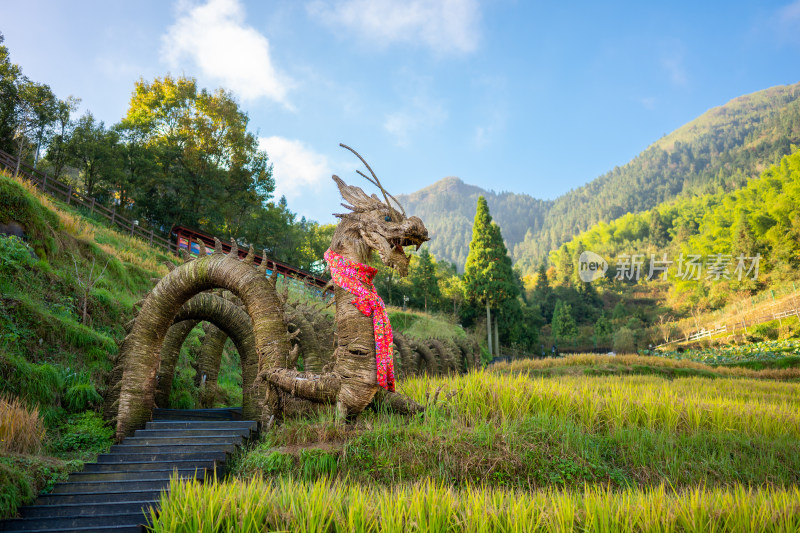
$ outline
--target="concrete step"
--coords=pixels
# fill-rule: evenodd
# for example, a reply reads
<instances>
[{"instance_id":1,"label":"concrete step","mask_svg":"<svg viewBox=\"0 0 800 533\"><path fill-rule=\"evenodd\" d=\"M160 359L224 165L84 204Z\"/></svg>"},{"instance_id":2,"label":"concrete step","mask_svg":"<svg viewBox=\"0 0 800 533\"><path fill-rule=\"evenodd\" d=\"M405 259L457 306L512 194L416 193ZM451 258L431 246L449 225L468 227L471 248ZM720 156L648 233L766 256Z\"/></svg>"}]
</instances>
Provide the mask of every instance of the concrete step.
<instances>
[{"instance_id":1,"label":"concrete step","mask_svg":"<svg viewBox=\"0 0 800 533\"><path fill-rule=\"evenodd\" d=\"M202 479L213 476L213 471L208 471L205 469L184 469L178 470L166 468L162 470L130 471L85 472L76 472L71 474L66 482L97 482L120 481L142 480L147 479L170 479L174 474L183 479L191 478Z\"/></svg>"},{"instance_id":2,"label":"concrete step","mask_svg":"<svg viewBox=\"0 0 800 533\"><path fill-rule=\"evenodd\" d=\"M155 429L159 430L170 429L217 429L240 428L246 428L256 432L259 424L255 421L210 421L206 420L188 421L178 421L156 420L146 423L145 429Z\"/></svg>"},{"instance_id":3,"label":"concrete step","mask_svg":"<svg viewBox=\"0 0 800 533\"><path fill-rule=\"evenodd\" d=\"M91 492L100 492L111 493L126 492L130 490L160 490L169 487L170 481L169 477L162 479L128 480L73 482L65 482L56 484L50 494L67 494Z\"/></svg>"},{"instance_id":4,"label":"concrete step","mask_svg":"<svg viewBox=\"0 0 800 533\"><path fill-rule=\"evenodd\" d=\"M165 452L156 450L152 453L120 453L100 454L98 457L98 463L110 463L110 464L151 462L160 461L177 461L181 460L214 461L221 463L227 459L228 452L221 450L191 451L177 452Z\"/></svg>"},{"instance_id":5,"label":"concrete step","mask_svg":"<svg viewBox=\"0 0 800 533\"><path fill-rule=\"evenodd\" d=\"M231 453L235 451L237 445L222 443L213 444L195 443L188 444L143 445L130 445L126 444L112 445L110 450L111 454L122 454L157 453L161 454L168 453L184 453L214 451L225 451Z\"/></svg>"},{"instance_id":6,"label":"concrete step","mask_svg":"<svg viewBox=\"0 0 800 533\"><path fill-rule=\"evenodd\" d=\"M198 468L213 471L215 467L220 468L221 464L219 460L211 459L204 460L196 459L173 459L175 460L130 462L124 463L88 463L84 465L83 473L116 472L149 471L161 471L165 469L170 469L177 468L181 470Z\"/></svg>"},{"instance_id":7,"label":"concrete step","mask_svg":"<svg viewBox=\"0 0 800 533\"><path fill-rule=\"evenodd\" d=\"M48 494L40 495L36 500L35 505L59 505L63 504L128 502L159 499L162 491L160 490L130 490L126 492L101 492L89 491L82 493L60 494Z\"/></svg>"},{"instance_id":8,"label":"concrete step","mask_svg":"<svg viewBox=\"0 0 800 533\"><path fill-rule=\"evenodd\" d=\"M105 515L39 518L14 519L4 523L5 531L23 531L27 532L47 530L62 531L66 529L74 529L79 528L85 531L90 531L97 527L135 527L147 523L147 518L142 510L138 512L122 514Z\"/></svg>"},{"instance_id":9,"label":"concrete step","mask_svg":"<svg viewBox=\"0 0 800 533\"><path fill-rule=\"evenodd\" d=\"M233 435L248 438L252 431L248 428L221 428L219 429L152 429L136 430L133 438L173 437L216 437Z\"/></svg>"},{"instance_id":10,"label":"concrete step","mask_svg":"<svg viewBox=\"0 0 800 533\"><path fill-rule=\"evenodd\" d=\"M87 516L121 514L127 514L146 511L150 507L156 507L159 503L158 499L124 502L98 503L89 504L85 503L79 503L52 505L24 506L18 509L19 514L24 518L38 518L72 516Z\"/></svg>"},{"instance_id":11,"label":"concrete step","mask_svg":"<svg viewBox=\"0 0 800 533\"><path fill-rule=\"evenodd\" d=\"M121 444L128 446L156 446L173 445L200 444L204 445L217 444L226 444L241 445L243 441L243 437L236 435L225 435L223 436L206 436L200 437L196 436L148 437L130 437L125 439Z\"/></svg>"}]
</instances>

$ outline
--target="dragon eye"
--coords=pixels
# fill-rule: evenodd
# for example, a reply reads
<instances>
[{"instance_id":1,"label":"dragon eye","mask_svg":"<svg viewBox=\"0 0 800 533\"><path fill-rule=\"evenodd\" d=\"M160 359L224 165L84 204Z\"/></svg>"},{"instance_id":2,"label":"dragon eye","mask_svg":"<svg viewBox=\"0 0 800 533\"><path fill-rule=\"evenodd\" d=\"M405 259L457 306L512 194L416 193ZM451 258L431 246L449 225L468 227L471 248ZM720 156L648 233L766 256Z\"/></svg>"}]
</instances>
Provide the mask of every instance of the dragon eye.
<instances>
[{"instance_id":1,"label":"dragon eye","mask_svg":"<svg viewBox=\"0 0 800 533\"><path fill-rule=\"evenodd\" d=\"M390 222L391 221L391 217L388 215L385 216L385 221L388 222Z\"/></svg>"}]
</instances>

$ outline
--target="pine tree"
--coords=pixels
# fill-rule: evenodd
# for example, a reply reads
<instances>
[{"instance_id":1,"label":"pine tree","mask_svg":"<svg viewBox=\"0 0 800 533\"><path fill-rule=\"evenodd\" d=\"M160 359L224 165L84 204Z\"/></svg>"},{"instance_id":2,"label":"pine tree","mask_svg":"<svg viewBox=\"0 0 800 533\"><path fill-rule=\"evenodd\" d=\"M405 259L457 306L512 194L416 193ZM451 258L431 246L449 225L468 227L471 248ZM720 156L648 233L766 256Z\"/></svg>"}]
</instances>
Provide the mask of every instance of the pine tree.
<instances>
[{"instance_id":1,"label":"pine tree","mask_svg":"<svg viewBox=\"0 0 800 533\"><path fill-rule=\"evenodd\" d=\"M511 262L499 228L492 220L486 199L479 195L469 252L466 262L464 276L464 286L467 299L474 305L485 306L487 313L487 324L490 352L492 352L491 309L497 310L506 302L517 298L519 290L515 283Z\"/></svg>"},{"instance_id":2,"label":"pine tree","mask_svg":"<svg viewBox=\"0 0 800 533\"><path fill-rule=\"evenodd\" d=\"M557 340L577 337L578 333L577 326L572 314L571 306L568 304L559 300L556 305L553 315L552 325L552 331L553 335Z\"/></svg>"},{"instance_id":3,"label":"pine tree","mask_svg":"<svg viewBox=\"0 0 800 533\"><path fill-rule=\"evenodd\" d=\"M436 276L436 264L434 259L427 248L423 248L420 254L417 262L410 275L413 284L415 296L417 300L422 300L424 310L427 312L429 304L433 304L437 302L441 295Z\"/></svg>"}]
</instances>

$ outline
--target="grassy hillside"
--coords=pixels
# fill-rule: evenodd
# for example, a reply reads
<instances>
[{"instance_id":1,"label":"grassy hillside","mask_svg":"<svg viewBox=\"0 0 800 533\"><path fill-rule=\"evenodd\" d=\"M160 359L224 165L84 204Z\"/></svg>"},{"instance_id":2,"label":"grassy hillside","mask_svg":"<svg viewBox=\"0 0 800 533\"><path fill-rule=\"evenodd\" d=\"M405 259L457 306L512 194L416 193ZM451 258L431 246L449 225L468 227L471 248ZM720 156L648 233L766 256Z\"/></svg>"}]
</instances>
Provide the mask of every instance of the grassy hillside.
<instances>
[{"instance_id":1,"label":"grassy hillside","mask_svg":"<svg viewBox=\"0 0 800 533\"><path fill-rule=\"evenodd\" d=\"M133 316L133 304L154 285L150 278L162 276L168 270L160 263L172 259L139 241L120 234L104 225L42 195L25 183L0 173L0 225L15 222L24 228L24 238L0 236L0 403L4 414L0 428L0 517L12 514L17 505L31 499L88 459L111 446L112 429L98 415L106 374L110 370L124 331L122 325ZM29 445L17 447L13 444L32 432ZM12 410L14 399L21 399L22 407Z\"/></svg>"}]
</instances>

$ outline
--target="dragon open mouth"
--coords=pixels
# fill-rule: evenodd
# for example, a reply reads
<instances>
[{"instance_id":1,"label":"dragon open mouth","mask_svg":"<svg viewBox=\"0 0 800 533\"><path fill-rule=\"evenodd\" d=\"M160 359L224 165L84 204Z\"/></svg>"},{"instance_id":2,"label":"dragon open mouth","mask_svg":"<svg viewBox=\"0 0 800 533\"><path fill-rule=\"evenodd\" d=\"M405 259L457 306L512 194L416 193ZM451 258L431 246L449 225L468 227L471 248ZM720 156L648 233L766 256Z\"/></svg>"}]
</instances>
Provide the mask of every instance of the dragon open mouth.
<instances>
[{"instance_id":1,"label":"dragon open mouth","mask_svg":"<svg viewBox=\"0 0 800 533\"><path fill-rule=\"evenodd\" d=\"M417 251L419 250L424 240L420 239L410 238L404 238L400 239L391 239L390 241L393 247L400 251L404 253L404 247L409 246L415 246Z\"/></svg>"}]
</instances>

